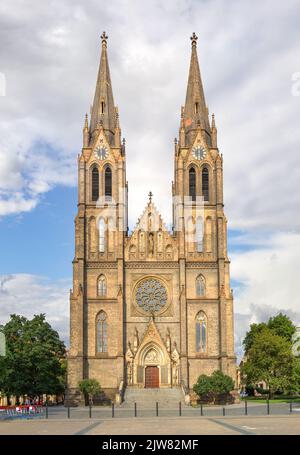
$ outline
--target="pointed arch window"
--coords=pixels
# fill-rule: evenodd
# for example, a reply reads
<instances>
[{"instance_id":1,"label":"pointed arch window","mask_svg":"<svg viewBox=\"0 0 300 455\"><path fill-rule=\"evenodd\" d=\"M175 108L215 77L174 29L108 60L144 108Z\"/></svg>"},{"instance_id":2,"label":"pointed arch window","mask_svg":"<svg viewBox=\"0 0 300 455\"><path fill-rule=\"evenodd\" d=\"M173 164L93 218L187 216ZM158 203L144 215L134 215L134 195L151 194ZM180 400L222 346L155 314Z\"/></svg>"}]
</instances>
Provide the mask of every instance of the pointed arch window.
<instances>
[{"instance_id":1,"label":"pointed arch window","mask_svg":"<svg viewBox=\"0 0 300 455\"><path fill-rule=\"evenodd\" d=\"M205 277L204 279L203 275L199 275L196 279L196 294L198 297L202 297L205 296Z\"/></svg>"},{"instance_id":2,"label":"pointed arch window","mask_svg":"<svg viewBox=\"0 0 300 455\"><path fill-rule=\"evenodd\" d=\"M99 198L99 172L97 166L94 166L92 170L92 186L91 190L92 196L92 201L97 201Z\"/></svg>"},{"instance_id":3,"label":"pointed arch window","mask_svg":"<svg viewBox=\"0 0 300 455\"><path fill-rule=\"evenodd\" d=\"M97 317L96 322L96 345L97 353L106 353L107 351L107 317L106 313L102 310L101 310Z\"/></svg>"},{"instance_id":4,"label":"pointed arch window","mask_svg":"<svg viewBox=\"0 0 300 455\"><path fill-rule=\"evenodd\" d=\"M105 296L106 296L107 287L106 284L106 279L104 275L100 275L98 279L98 296L102 297Z\"/></svg>"},{"instance_id":5,"label":"pointed arch window","mask_svg":"<svg viewBox=\"0 0 300 455\"><path fill-rule=\"evenodd\" d=\"M196 221L196 249L198 253L203 252L203 236L204 232L203 225L203 218L199 216Z\"/></svg>"},{"instance_id":6,"label":"pointed arch window","mask_svg":"<svg viewBox=\"0 0 300 455\"><path fill-rule=\"evenodd\" d=\"M195 201L196 199L196 173L194 167L191 167L189 171L189 196L191 197L192 201Z\"/></svg>"},{"instance_id":7,"label":"pointed arch window","mask_svg":"<svg viewBox=\"0 0 300 455\"><path fill-rule=\"evenodd\" d=\"M209 172L207 167L204 167L202 171L202 196L203 194L204 201L209 201Z\"/></svg>"},{"instance_id":8,"label":"pointed arch window","mask_svg":"<svg viewBox=\"0 0 300 455\"><path fill-rule=\"evenodd\" d=\"M105 198L109 198L109 200L112 196L112 172L110 167L108 165L105 170Z\"/></svg>"},{"instance_id":9,"label":"pointed arch window","mask_svg":"<svg viewBox=\"0 0 300 455\"><path fill-rule=\"evenodd\" d=\"M201 353L202 353L206 352L207 346L207 319L203 311L201 311L197 314L196 319L196 352Z\"/></svg>"},{"instance_id":10,"label":"pointed arch window","mask_svg":"<svg viewBox=\"0 0 300 455\"><path fill-rule=\"evenodd\" d=\"M99 223L99 252L101 253L105 252L105 233L106 229L105 220L102 218L100 218Z\"/></svg>"}]
</instances>

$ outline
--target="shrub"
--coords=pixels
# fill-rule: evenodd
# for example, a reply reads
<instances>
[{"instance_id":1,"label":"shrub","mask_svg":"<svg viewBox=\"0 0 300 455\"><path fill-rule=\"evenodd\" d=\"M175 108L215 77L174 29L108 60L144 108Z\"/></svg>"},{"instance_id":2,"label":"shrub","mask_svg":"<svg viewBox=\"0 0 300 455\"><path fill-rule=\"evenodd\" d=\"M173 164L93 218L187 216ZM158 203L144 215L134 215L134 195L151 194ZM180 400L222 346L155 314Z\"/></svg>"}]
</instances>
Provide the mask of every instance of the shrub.
<instances>
[{"instance_id":1,"label":"shrub","mask_svg":"<svg viewBox=\"0 0 300 455\"><path fill-rule=\"evenodd\" d=\"M269 394L269 390L267 389L265 389L261 387L256 387L255 390L260 394L265 395Z\"/></svg>"},{"instance_id":2,"label":"shrub","mask_svg":"<svg viewBox=\"0 0 300 455\"><path fill-rule=\"evenodd\" d=\"M197 382L193 387L194 392L199 396L201 400L209 401L213 401L215 403L217 398L221 396L224 400L224 397L228 396L229 392L234 389L234 382L232 378L219 370L215 370L211 376L205 375L204 374L199 376Z\"/></svg>"},{"instance_id":3,"label":"shrub","mask_svg":"<svg viewBox=\"0 0 300 455\"><path fill-rule=\"evenodd\" d=\"M101 387L99 383L96 379L85 379L81 381L80 381L78 385L81 392L84 394L86 402L87 402L87 397L90 405L91 404L92 406L94 397L100 393L101 391Z\"/></svg>"}]
</instances>

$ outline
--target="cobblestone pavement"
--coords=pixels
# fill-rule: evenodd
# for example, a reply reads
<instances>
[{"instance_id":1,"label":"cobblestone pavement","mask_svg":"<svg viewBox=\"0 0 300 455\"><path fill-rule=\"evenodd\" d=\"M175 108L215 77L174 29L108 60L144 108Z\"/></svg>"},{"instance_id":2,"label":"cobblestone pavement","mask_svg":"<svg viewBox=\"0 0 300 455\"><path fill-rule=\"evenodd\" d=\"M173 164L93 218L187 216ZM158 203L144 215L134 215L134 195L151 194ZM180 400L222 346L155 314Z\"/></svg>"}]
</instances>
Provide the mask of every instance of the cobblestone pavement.
<instances>
[{"instance_id":1,"label":"cobblestone pavement","mask_svg":"<svg viewBox=\"0 0 300 455\"><path fill-rule=\"evenodd\" d=\"M171 417L167 418L163 417L153 417L113 419L77 419L71 418L67 420L54 419L16 420L8 420L0 422L0 435L7 435L126 435L241 435L300 435L300 415L269 415L267 416L247 416L203 417Z\"/></svg>"}]
</instances>

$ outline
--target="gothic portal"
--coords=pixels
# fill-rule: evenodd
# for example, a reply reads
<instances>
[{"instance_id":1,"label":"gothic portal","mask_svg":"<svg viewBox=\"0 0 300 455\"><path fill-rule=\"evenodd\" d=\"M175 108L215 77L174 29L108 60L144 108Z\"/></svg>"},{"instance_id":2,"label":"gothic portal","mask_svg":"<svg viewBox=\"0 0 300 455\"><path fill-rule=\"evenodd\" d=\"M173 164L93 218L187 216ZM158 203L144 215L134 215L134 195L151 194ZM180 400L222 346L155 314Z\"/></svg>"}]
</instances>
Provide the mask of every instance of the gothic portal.
<instances>
[{"instance_id":1,"label":"gothic portal","mask_svg":"<svg viewBox=\"0 0 300 455\"><path fill-rule=\"evenodd\" d=\"M233 331L233 300L230 288L229 261L227 254L227 222L223 208L223 177L222 158L217 145L217 131L213 115L210 123L204 95L197 54L197 38L195 34L191 37L192 49L185 103L181 110L179 137L175 140L173 198L173 230L169 232L155 206L151 192L144 211L130 236L127 227L127 193L125 140L121 141L121 134L118 110L114 103L107 53L107 36L103 32L101 57L95 93L90 118L86 115L83 131L83 147L78 159L78 211L75 221L75 257L73 261L73 287L70 297L71 331L70 349L68 357L68 402L81 401L78 384L83 378L96 378L107 396L113 398L122 387L180 387L190 391L200 374L209 374L218 369L235 378L235 361Z\"/></svg>"}]
</instances>

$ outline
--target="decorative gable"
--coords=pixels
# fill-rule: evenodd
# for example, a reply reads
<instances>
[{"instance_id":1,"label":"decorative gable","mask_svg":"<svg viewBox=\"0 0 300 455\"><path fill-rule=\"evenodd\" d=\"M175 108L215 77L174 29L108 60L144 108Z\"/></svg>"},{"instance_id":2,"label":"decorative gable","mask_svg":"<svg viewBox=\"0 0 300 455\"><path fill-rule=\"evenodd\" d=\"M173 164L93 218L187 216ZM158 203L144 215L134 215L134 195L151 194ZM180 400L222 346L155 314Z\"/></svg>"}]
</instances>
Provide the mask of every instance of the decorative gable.
<instances>
[{"instance_id":1,"label":"decorative gable","mask_svg":"<svg viewBox=\"0 0 300 455\"><path fill-rule=\"evenodd\" d=\"M134 261L139 260L147 260L151 261L158 260L177 260L178 253L177 252L176 241L168 231L163 221L161 216L152 201L152 195L150 192L149 201L142 215L139 219L132 234L128 239L125 248L125 259Z\"/></svg>"}]
</instances>

